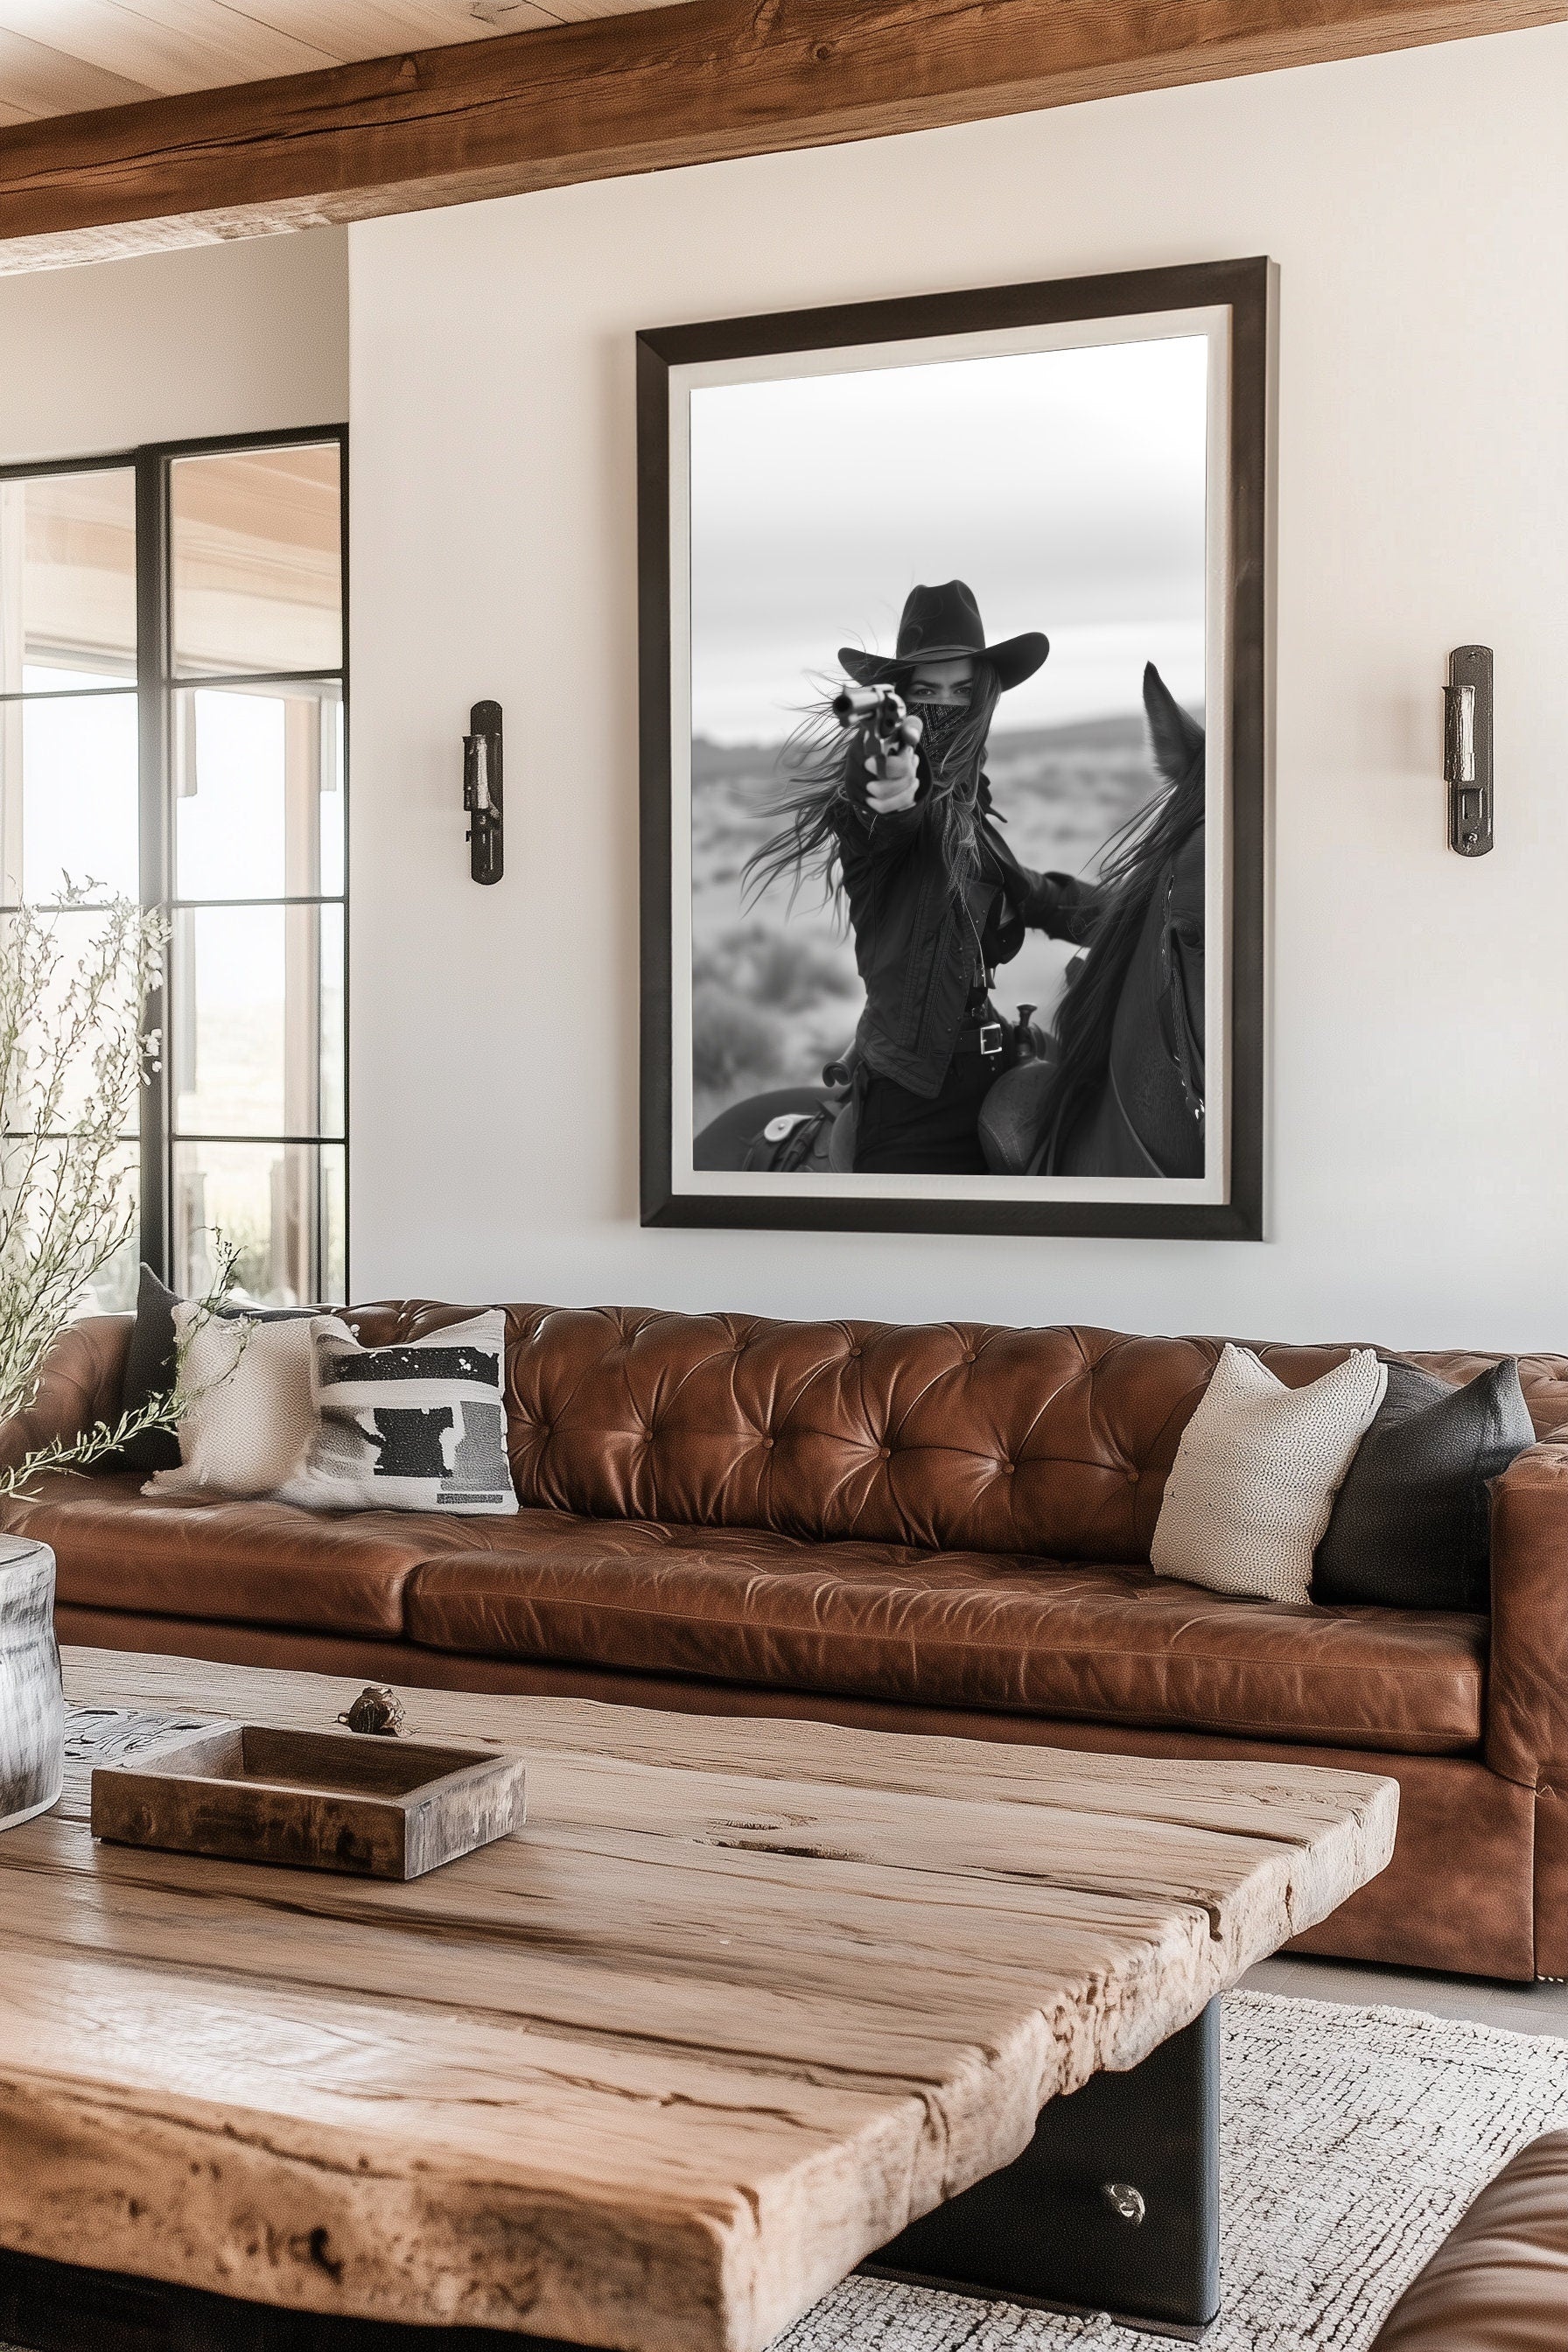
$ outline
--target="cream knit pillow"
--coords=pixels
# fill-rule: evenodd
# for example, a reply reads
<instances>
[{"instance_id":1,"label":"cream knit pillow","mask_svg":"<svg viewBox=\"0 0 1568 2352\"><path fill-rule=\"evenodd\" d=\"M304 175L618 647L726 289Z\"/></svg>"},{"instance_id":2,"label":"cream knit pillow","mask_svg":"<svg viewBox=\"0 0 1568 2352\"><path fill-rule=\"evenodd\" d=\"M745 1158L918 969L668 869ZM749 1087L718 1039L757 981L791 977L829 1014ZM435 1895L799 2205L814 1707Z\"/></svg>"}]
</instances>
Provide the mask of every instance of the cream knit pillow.
<instances>
[{"instance_id":1,"label":"cream knit pillow","mask_svg":"<svg viewBox=\"0 0 1568 2352\"><path fill-rule=\"evenodd\" d=\"M318 1422L312 1393L312 1329L324 1327L352 1344L353 1334L339 1319L292 1316L275 1319L211 1313L198 1302L182 1302L173 1309L176 1340L184 1350L180 1380L192 1399L179 1423L181 1467L155 1473L142 1491L163 1499L227 1496L248 1498L269 1495L304 1469Z\"/></svg>"},{"instance_id":2,"label":"cream knit pillow","mask_svg":"<svg viewBox=\"0 0 1568 2352\"><path fill-rule=\"evenodd\" d=\"M1300 1389L1289 1390L1248 1349L1228 1344L1179 1444L1151 1547L1151 1563L1157 1573L1220 1591L1301 1604L1309 1599L1314 1551L1327 1527L1336 1494L1384 1395L1387 1370L1372 1349L1355 1349L1342 1364Z\"/></svg>"}]
</instances>

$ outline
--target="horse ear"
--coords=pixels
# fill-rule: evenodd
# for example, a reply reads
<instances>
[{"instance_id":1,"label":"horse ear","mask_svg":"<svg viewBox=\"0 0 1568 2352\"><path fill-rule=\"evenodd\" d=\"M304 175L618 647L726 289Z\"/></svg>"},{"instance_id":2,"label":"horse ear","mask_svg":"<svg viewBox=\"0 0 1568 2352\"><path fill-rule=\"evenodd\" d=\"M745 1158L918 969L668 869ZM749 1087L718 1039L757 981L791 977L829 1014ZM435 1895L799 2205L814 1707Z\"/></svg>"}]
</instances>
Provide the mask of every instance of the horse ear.
<instances>
[{"instance_id":1,"label":"horse ear","mask_svg":"<svg viewBox=\"0 0 1568 2352\"><path fill-rule=\"evenodd\" d=\"M1143 697L1156 768L1164 779L1174 785L1187 775L1205 746L1205 730L1172 696L1152 662L1146 665L1143 681Z\"/></svg>"}]
</instances>

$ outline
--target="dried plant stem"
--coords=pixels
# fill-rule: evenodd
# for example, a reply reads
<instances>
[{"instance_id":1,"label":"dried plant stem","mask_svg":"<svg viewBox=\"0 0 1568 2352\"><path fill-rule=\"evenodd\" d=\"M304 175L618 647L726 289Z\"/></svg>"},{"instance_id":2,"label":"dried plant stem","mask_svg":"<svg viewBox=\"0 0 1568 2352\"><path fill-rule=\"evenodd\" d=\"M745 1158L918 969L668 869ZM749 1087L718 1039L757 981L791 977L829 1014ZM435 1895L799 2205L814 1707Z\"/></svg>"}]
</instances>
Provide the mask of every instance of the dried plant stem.
<instances>
[{"instance_id":1,"label":"dried plant stem","mask_svg":"<svg viewBox=\"0 0 1568 2352\"><path fill-rule=\"evenodd\" d=\"M95 902L91 884L68 884L50 908L24 907L0 916L0 1422L25 1412L37 1400L45 1352L64 1324L79 1310L95 1276L135 1233L137 1212L117 1181L142 1087L159 1062L161 1033L143 1020L148 1001L162 988L168 921L123 897ZM183 1388L184 1354L171 1394L70 1440L53 1440L0 1475L0 1499L14 1496L42 1469L87 1467L144 1430L173 1427L191 1400ZM202 1306L215 1311L232 1283L236 1251L219 1244L216 1275Z\"/></svg>"}]
</instances>

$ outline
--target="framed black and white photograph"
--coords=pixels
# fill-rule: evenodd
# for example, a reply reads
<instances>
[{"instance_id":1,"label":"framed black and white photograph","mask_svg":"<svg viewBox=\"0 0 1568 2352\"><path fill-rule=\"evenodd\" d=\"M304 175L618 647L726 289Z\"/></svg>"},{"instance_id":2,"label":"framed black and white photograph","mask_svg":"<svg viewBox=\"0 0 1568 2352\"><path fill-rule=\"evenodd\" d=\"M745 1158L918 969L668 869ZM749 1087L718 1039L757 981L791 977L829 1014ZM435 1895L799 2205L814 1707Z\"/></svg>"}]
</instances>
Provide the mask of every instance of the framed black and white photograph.
<instances>
[{"instance_id":1,"label":"framed black and white photograph","mask_svg":"<svg viewBox=\"0 0 1568 2352\"><path fill-rule=\"evenodd\" d=\"M1274 317L1274 267L1248 260L676 327L638 336L642 766L642 1218L651 1223L1258 1238L1263 1227L1264 908Z\"/></svg>"}]
</instances>

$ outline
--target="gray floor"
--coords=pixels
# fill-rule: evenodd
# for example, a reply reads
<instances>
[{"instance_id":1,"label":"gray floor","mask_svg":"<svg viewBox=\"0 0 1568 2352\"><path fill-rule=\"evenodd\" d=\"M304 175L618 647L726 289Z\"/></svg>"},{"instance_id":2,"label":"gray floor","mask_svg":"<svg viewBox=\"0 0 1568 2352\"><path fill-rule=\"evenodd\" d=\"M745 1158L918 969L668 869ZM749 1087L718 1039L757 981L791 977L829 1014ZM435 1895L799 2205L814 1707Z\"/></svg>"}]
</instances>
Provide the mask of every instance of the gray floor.
<instances>
[{"instance_id":1,"label":"gray floor","mask_svg":"<svg viewBox=\"0 0 1568 2352\"><path fill-rule=\"evenodd\" d=\"M1247 1989L1318 2000L1408 2007L1508 2030L1568 2037L1568 1984L1539 1982L1532 1985L1443 1976L1307 1957L1282 1956L1259 1963L1241 1981Z\"/></svg>"}]
</instances>

